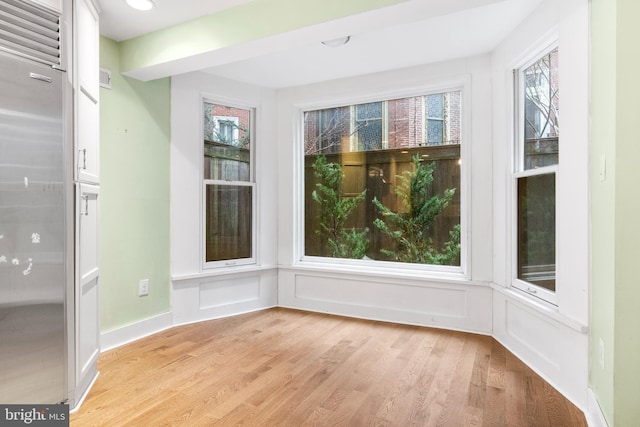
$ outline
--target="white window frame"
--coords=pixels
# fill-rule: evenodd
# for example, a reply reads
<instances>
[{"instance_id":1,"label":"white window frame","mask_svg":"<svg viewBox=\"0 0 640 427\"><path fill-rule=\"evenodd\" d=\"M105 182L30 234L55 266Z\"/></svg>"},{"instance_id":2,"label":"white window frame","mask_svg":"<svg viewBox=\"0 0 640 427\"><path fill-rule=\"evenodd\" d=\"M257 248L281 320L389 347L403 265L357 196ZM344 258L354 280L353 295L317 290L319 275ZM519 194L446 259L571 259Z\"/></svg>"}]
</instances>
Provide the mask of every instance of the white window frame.
<instances>
[{"instance_id":1,"label":"white window frame","mask_svg":"<svg viewBox=\"0 0 640 427\"><path fill-rule=\"evenodd\" d=\"M469 225L471 221L470 210L471 199L470 164L472 139L471 134L471 78L466 77L428 86L421 86L408 89L361 97L350 97L335 99L329 102L296 104L297 114L295 133L295 167L296 187L295 208L298 213L295 218L295 257L294 265L302 267L333 267L343 270L370 273L371 271L398 276L417 276L424 278L459 280L467 281L471 279L469 270L471 263L471 236ZM386 261L346 259L305 255L304 228L305 220L304 203L305 199L304 188L304 111L316 110L376 102L382 102L394 99L443 93L452 91L461 91L461 124L460 165L461 169L459 190L461 207L460 218L461 233L460 240L461 246L459 266L447 266Z\"/></svg>"},{"instance_id":2,"label":"white window frame","mask_svg":"<svg viewBox=\"0 0 640 427\"><path fill-rule=\"evenodd\" d=\"M258 224L257 199L256 166L255 146L256 142L255 135L257 108L254 106L231 100L208 96L200 96L200 151L199 155L201 188L200 205L200 250L201 270L239 267L257 264ZM204 179L204 124L203 120L205 103L221 105L250 111L250 177L249 181L233 181ZM208 185L237 186L246 186L252 188L251 248L251 257L245 258L206 262L206 190ZM219 116L214 116L215 124L219 118L238 123L239 119L235 117ZM233 133L237 137L237 128Z\"/></svg>"},{"instance_id":3,"label":"white window frame","mask_svg":"<svg viewBox=\"0 0 640 427\"><path fill-rule=\"evenodd\" d=\"M550 304L558 306L557 289L558 285L557 276L557 254L559 253L557 235L555 243L556 263L556 291L550 290L518 278L518 180L522 178L550 174L555 174L556 186L555 197L558 201L558 187L557 182L559 175L559 163L555 165L525 170L524 165L524 134L525 130L524 121L524 70L558 47L558 40L555 36L553 41L542 44L528 55L525 60L515 66L513 70L512 88L513 92L513 135L512 148L511 211L511 287ZM558 224L557 215L556 216L556 232ZM559 152L561 146L559 142Z\"/></svg>"}]
</instances>

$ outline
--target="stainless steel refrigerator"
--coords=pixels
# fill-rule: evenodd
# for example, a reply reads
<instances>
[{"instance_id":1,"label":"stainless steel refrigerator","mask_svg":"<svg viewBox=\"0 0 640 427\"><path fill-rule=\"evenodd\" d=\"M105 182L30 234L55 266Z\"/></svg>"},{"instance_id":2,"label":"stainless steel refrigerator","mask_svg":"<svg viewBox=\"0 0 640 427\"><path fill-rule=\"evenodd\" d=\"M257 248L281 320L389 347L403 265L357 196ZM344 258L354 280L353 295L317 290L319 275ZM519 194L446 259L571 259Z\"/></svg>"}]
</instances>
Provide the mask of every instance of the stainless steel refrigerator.
<instances>
[{"instance_id":1,"label":"stainless steel refrigerator","mask_svg":"<svg viewBox=\"0 0 640 427\"><path fill-rule=\"evenodd\" d=\"M73 189L69 184L67 153L64 99L64 73L44 61L11 54L2 49L0 53L0 403L56 403L66 400L68 347L66 303L72 279L69 266L73 249L70 219L69 192Z\"/></svg>"}]
</instances>

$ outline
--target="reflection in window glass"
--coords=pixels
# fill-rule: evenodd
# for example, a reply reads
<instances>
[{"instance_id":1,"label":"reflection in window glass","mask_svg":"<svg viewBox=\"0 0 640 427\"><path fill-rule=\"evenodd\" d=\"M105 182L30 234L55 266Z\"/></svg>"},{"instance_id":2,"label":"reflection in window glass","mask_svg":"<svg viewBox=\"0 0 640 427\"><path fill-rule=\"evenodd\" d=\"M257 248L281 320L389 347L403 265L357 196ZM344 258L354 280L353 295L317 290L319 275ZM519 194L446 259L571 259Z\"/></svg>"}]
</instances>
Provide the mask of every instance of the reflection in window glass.
<instances>
[{"instance_id":1,"label":"reflection in window glass","mask_svg":"<svg viewBox=\"0 0 640 427\"><path fill-rule=\"evenodd\" d=\"M250 127L251 111L247 109L232 107L205 102L204 107L204 179L232 181L250 181L251 162Z\"/></svg>"},{"instance_id":2,"label":"reflection in window glass","mask_svg":"<svg viewBox=\"0 0 640 427\"><path fill-rule=\"evenodd\" d=\"M427 98L427 139L428 145L441 145L445 139L444 136L444 94L428 95Z\"/></svg>"},{"instance_id":3,"label":"reflection in window glass","mask_svg":"<svg viewBox=\"0 0 640 427\"><path fill-rule=\"evenodd\" d=\"M518 179L518 278L527 282L555 291L556 264L555 249L555 173L535 175Z\"/></svg>"},{"instance_id":4,"label":"reflection in window glass","mask_svg":"<svg viewBox=\"0 0 640 427\"><path fill-rule=\"evenodd\" d=\"M222 185L206 185L206 262L250 258L252 253L251 245L252 241L252 186Z\"/></svg>"},{"instance_id":5,"label":"reflection in window glass","mask_svg":"<svg viewBox=\"0 0 640 427\"><path fill-rule=\"evenodd\" d=\"M375 150L383 149L383 131L382 108L382 102L374 102L376 103L361 104L356 106L356 124L358 147L362 151Z\"/></svg>"},{"instance_id":6,"label":"reflection in window glass","mask_svg":"<svg viewBox=\"0 0 640 427\"><path fill-rule=\"evenodd\" d=\"M224 105L203 101L203 154L204 216L203 220L204 260L206 267L254 263L253 238L254 203L253 198L254 185L251 134L253 110L245 108Z\"/></svg>"},{"instance_id":7,"label":"reflection in window glass","mask_svg":"<svg viewBox=\"0 0 640 427\"><path fill-rule=\"evenodd\" d=\"M523 70L524 98L524 170L533 169L558 164L559 124L559 83L558 48L543 56L530 66Z\"/></svg>"},{"instance_id":8,"label":"reflection in window glass","mask_svg":"<svg viewBox=\"0 0 640 427\"><path fill-rule=\"evenodd\" d=\"M454 91L304 112L305 187L305 215L304 254L310 256L460 266L460 195L461 91Z\"/></svg>"}]
</instances>

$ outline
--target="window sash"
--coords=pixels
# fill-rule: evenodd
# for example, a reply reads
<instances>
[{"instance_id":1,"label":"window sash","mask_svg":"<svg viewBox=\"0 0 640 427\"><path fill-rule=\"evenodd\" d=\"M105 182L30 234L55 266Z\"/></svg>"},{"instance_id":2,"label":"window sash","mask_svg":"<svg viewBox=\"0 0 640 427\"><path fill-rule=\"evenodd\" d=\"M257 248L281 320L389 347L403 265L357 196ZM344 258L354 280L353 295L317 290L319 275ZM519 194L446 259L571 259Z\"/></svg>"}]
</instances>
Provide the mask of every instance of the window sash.
<instances>
[{"instance_id":1,"label":"window sash","mask_svg":"<svg viewBox=\"0 0 640 427\"><path fill-rule=\"evenodd\" d=\"M530 147L532 141L527 139L525 129L527 125L526 116L525 71L556 50L557 44L540 51L528 62L513 72L514 104L514 140L512 208L512 239L513 249L511 286L557 306L556 290L557 266L556 249L557 243L555 218L557 195L554 187L552 199L553 213L546 212L543 207L533 204L527 212L520 212L524 207L520 192L528 181L532 183L553 176L555 186L558 175L558 163L559 133L549 138L535 138L536 148ZM540 247L551 233L553 237L553 247L543 254ZM552 224L545 224L537 218L545 215ZM549 195L540 193L531 197L547 197L545 203L550 203ZM542 258L548 260L553 253L553 263L538 263ZM531 191L541 191L533 185ZM529 214L529 220L522 215ZM521 228L528 227L526 231Z\"/></svg>"},{"instance_id":2,"label":"window sash","mask_svg":"<svg viewBox=\"0 0 640 427\"><path fill-rule=\"evenodd\" d=\"M542 287L551 291L555 291L556 263L555 242L556 226L555 222L556 200L555 188L556 174L552 173L523 176L516 179L516 191L518 242L517 279Z\"/></svg>"},{"instance_id":3,"label":"window sash","mask_svg":"<svg viewBox=\"0 0 640 427\"><path fill-rule=\"evenodd\" d=\"M526 101L531 98L526 96L526 71L553 53L557 55L558 47L554 44L538 52L533 59L513 71L514 103L514 120L516 124L514 128L515 147L514 154L514 173L527 170L550 166L559 164L559 136L558 132L552 135L538 135L534 137L527 137L527 127L526 110L538 116L542 114L543 105L539 110L526 109L528 104L530 108L532 103ZM550 121L557 120L557 99L554 105L548 105L548 114L554 118ZM549 70L550 75L555 73L554 79L559 79L557 70ZM552 100L544 101L539 104L554 104ZM547 124L547 128L552 125Z\"/></svg>"},{"instance_id":4,"label":"window sash","mask_svg":"<svg viewBox=\"0 0 640 427\"><path fill-rule=\"evenodd\" d=\"M256 185L252 183L233 181L205 180L203 184L202 198L203 202L202 216L203 220L202 235L202 256L204 268L226 267L252 264L256 264L256 208ZM237 215L233 215L234 211L223 213L217 217L207 215L207 210L213 208L209 190L217 188L223 190L244 190L244 194L240 193L235 195L231 192L220 196L225 199L219 203L224 207L238 207L245 206L248 198L249 205L244 212L236 211ZM209 239L209 227L218 217L219 230L216 237ZM225 256L223 251L212 247L215 243L226 246L229 256ZM234 198L242 202L237 206L233 205ZM214 253L219 255L214 257Z\"/></svg>"},{"instance_id":5,"label":"window sash","mask_svg":"<svg viewBox=\"0 0 640 427\"><path fill-rule=\"evenodd\" d=\"M201 103L203 122L201 129L202 134L201 171L202 186L201 199L201 268L206 269L256 264L257 232L257 188L255 180L255 108L203 97ZM231 128L231 140L229 145L222 141L214 142L204 134L208 131L221 132L226 128ZM232 114L212 114L213 110L209 107L210 121L205 117L208 106L218 106ZM217 187L220 202L217 205L211 197ZM214 225L220 229L216 236L207 235ZM209 216L207 211L216 208L216 214Z\"/></svg>"}]
</instances>

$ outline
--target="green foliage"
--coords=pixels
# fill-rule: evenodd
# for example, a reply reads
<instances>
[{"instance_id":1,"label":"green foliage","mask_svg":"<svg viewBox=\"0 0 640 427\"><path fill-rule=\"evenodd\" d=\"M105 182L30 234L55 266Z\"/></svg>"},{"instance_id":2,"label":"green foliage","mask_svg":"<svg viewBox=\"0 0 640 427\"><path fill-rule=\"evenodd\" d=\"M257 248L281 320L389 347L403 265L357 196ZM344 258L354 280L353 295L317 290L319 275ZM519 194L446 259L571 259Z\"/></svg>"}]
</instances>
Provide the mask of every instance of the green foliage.
<instances>
[{"instance_id":1,"label":"green foliage","mask_svg":"<svg viewBox=\"0 0 640 427\"><path fill-rule=\"evenodd\" d=\"M433 223L436 218L449 204L455 193L456 189L446 189L442 195L432 195L433 172L435 168L435 162L423 163L418 156L413 156L414 171L405 171L404 175L398 176L400 184L395 191L404 209L394 212L375 198L373 202L378 209L381 217L374 220L374 225L395 244L395 250L381 249L391 260L403 262L443 265L451 265L457 260L460 252L460 224L456 225L449 233L450 238L441 249L434 247L433 240L431 236Z\"/></svg>"},{"instance_id":2,"label":"green foliage","mask_svg":"<svg viewBox=\"0 0 640 427\"><path fill-rule=\"evenodd\" d=\"M315 189L312 193L312 198L320 207L317 224L320 228L315 231L322 238L323 246L329 252L322 255L340 258L350 258L359 259L364 257L368 248L369 242L367 238L368 228L358 232L354 227L349 229L344 225L354 210L365 198L366 190L355 197L343 197L343 184L344 178L341 166L335 163L328 163L325 156L319 155L313 166L315 178L319 179Z\"/></svg>"}]
</instances>

